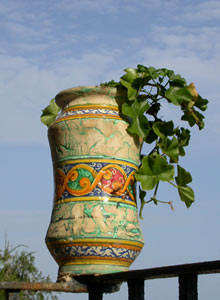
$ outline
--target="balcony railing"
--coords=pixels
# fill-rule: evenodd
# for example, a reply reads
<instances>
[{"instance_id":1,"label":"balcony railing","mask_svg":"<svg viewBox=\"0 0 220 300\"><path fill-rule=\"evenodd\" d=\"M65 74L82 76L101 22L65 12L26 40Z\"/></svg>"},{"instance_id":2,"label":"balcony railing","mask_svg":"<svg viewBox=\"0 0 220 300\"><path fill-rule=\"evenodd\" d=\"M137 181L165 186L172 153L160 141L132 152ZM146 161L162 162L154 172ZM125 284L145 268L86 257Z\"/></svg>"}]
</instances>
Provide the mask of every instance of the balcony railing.
<instances>
[{"instance_id":1,"label":"balcony railing","mask_svg":"<svg viewBox=\"0 0 220 300\"><path fill-rule=\"evenodd\" d=\"M101 275L86 275L78 276L76 281L75 279L70 283L45 283L33 282L29 283L21 282L0 282L0 289L6 291L6 300L19 300L19 292L23 290L36 291L46 291L78 293L88 293L89 297L89 300L100 300L103 298L103 294L107 292L114 292L118 290L122 282L127 282L128 286L128 300L144 300L144 286L145 280L148 280L164 278L178 277L179 281L179 300L198 300L198 289L197 287L198 275L220 273L220 260L216 261L212 261L178 265L160 267L156 268L143 269L124 272ZM148 299L150 300L150 295L148 295Z\"/></svg>"}]
</instances>

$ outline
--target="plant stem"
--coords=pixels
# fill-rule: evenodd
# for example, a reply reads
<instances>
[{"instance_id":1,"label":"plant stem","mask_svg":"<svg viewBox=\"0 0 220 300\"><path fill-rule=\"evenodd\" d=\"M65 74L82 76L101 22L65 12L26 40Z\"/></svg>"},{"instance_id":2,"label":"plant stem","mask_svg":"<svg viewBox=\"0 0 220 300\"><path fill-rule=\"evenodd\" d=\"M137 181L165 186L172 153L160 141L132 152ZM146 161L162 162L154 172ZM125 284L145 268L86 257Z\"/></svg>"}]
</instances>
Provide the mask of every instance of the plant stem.
<instances>
[{"instance_id":1,"label":"plant stem","mask_svg":"<svg viewBox=\"0 0 220 300\"><path fill-rule=\"evenodd\" d=\"M153 198L156 198L156 196L159 184L159 180L158 183L157 183L154 191Z\"/></svg>"},{"instance_id":2,"label":"plant stem","mask_svg":"<svg viewBox=\"0 0 220 300\"><path fill-rule=\"evenodd\" d=\"M178 185L177 185L170 181L167 182L169 183L176 188L178 188Z\"/></svg>"}]
</instances>

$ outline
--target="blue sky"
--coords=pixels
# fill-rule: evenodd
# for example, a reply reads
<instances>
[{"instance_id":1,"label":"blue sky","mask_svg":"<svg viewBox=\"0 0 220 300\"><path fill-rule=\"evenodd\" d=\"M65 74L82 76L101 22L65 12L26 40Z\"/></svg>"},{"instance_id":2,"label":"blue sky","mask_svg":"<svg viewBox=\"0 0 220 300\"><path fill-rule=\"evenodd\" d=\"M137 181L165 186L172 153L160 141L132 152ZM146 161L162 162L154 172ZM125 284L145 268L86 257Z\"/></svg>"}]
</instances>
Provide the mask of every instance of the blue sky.
<instances>
[{"instance_id":1,"label":"blue sky","mask_svg":"<svg viewBox=\"0 0 220 300\"><path fill-rule=\"evenodd\" d=\"M219 100L220 90L219 78L220 60L220 1L140 0L59 0L34 1L16 0L0 0L0 96L1 106L0 153L2 176L1 182L0 245L3 247L5 232L13 246L21 243L29 246L30 251L36 251L37 264L44 274L49 274L54 282L58 268L44 245L44 239L50 218L53 193L52 167L46 127L41 124L39 119L41 111L60 90L80 85L93 85L113 79L118 80L126 67L134 67L139 63L148 66L167 67L184 76L188 82L194 82L200 94L211 101L206 116L206 127L201 133L193 129L191 144L182 163L193 175L193 185L196 195L196 203L188 210L179 200L176 192L163 185L159 195L160 200L173 200L175 208L174 213L166 206L161 205L157 207L149 205L145 208L144 219L141 223L146 243L144 250L132 267L133 269L219 259L220 250L219 235L219 176L220 120L219 116L220 104ZM149 298L159 300L162 292L163 297L172 300L177 299L177 281L171 279L148 282ZM200 277L200 299L205 300L208 296L218 300L220 293L218 275ZM126 299L126 287L121 292L107 298ZM87 299L87 295L79 295L79 299ZM171 118L175 118L172 111L167 111ZM61 299L70 299L71 295L65 295Z\"/></svg>"}]
</instances>

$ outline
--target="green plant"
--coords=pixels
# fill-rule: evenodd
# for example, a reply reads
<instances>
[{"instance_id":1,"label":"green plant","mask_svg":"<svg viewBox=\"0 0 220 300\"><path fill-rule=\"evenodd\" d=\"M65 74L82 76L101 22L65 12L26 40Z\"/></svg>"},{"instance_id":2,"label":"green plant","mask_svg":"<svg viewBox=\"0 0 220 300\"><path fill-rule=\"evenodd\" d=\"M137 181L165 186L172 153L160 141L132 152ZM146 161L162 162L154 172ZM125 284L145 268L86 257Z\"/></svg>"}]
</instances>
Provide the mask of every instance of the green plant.
<instances>
[{"instance_id":1,"label":"green plant","mask_svg":"<svg viewBox=\"0 0 220 300\"><path fill-rule=\"evenodd\" d=\"M50 282L50 276L44 277L41 272L39 272L35 265L35 258L32 252L27 252L25 249L18 253L17 249L21 247L27 247L23 245L19 245L15 247L11 247L8 241L6 239L5 244L4 250L0 249L0 282L6 282L11 281L15 282L19 281L26 282ZM20 292L20 299L25 300L32 299L41 300L48 299L57 300L58 298L53 294L49 292L26 292ZM0 299L2 300L6 299L5 291L0 291Z\"/></svg>"},{"instance_id":2,"label":"green plant","mask_svg":"<svg viewBox=\"0 0 220 300\"><path fill-rule=\"evenodd\" d=\"M190 129L174 124L173 120L165 120L161 113L163 108L171 104L175 107L179 107L182 114L178 121L184 121L188 123L189 127L197 126L200 131L204 126L204 117L201 112L207 109L208 100L202 98L197 92L193 83L187 85L186 80L172 71L164 68L156 69L153 67L146 67L138 64L137 68L128 68L124 70L126 74L121 77L119 82L111 81L100 85L107 86L127 90L127 97L121 108L122 115L128 121L128 127L127 129L130 134L139 136L143 141L140 168L135 174L136 180L140 182L139 195L141 200L140 217L142 217L142 211L145 204L151 202L158 204L158 202L167 203L173 208L171 200L167 202L157 199L157 195L159 184L162 181L169 183L177 189L181 200L189 207L194 201L194 193L191 187L187 185L192 181L191 174L182 167L179 163L179 158L185 155L185 147L189 145L190 137ZM44 109L41 118L42 122L49 126L56 117L56 111L59 109L53 105L56 103L52 100L51 105ZM147 200L145 200L147 192L153 190L153 195ZM151 145L150 149L144 145Z\"/></svg>"}]
</instances>

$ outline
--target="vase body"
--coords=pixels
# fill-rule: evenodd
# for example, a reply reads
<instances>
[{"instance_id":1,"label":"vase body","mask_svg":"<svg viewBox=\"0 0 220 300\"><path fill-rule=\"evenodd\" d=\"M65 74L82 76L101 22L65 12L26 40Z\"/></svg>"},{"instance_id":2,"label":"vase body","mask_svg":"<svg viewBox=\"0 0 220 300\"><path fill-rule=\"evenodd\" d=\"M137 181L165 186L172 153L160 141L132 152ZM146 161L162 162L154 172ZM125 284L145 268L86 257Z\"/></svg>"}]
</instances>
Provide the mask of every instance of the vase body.
<instances>
[{"instance_id":1,"label":"vase body","mask_svg":"<svg viewBox=\"0 0 220 300\"><path fill-rule=\"evenodd\" d=\"M143 238L138 219L135 195L135 185L134 174L138 167L141 142L127 133L127 123L120 116L118 103L123 102L123 94L115 88L103 87L78 87L61 92L56 97L56 103L62 108L62 112L48 130L48 135L53 163L55 193L51 220L46 237L47 247L59 266L58 280L82 274L108 273L126 271L130 265L138 255L143 246Z\"/></svg>"}]
</instances>

